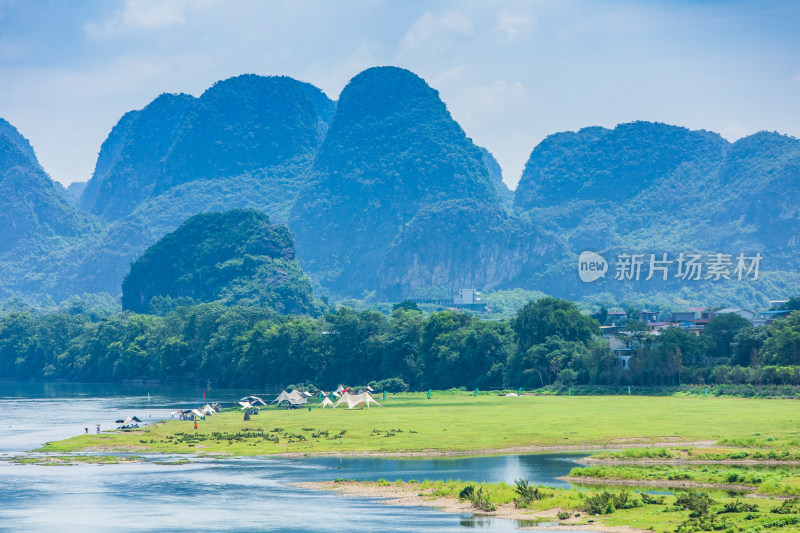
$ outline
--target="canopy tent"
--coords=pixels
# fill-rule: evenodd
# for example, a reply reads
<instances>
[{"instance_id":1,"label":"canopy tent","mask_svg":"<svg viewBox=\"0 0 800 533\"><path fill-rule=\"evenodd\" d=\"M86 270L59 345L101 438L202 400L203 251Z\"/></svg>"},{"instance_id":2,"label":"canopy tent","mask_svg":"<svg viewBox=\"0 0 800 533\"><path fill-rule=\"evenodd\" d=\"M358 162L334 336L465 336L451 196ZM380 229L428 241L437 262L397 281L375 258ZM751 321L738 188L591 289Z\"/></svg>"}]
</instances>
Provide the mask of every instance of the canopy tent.
<instances>
[{"instance_id":1,"label":"canopy tent","mask_svg":"<svg viewBox=\"0 0 800 533\"><path fill-rule=\"evenodd\" d=\"M122 420L118 420L115 422L122 425L117 429L128 429L139 428L138 423L142 422L138 417L134 416L130 416Z\"/></svg>"},{"instance_id":2,"label":"canopy tent","mask_svg":"<svg viewBox=\"0 0 800 533\"><path fill-rule=\"evenodd\" d=\"M335 407L337 407L341 404L347 404L349 410L350 409L360 406L365 406L369 409L370 404L376 404L382 407L382 405L373 398L367 391L357 394L352 394L345 392L340 399L336 402Z\"/></svg>"},{"instance_id":3,"label":"canopy tent","mask_svg":"<svg viewBox=\"0 0 800 533\"><path fill-rule=\"evenodd\" d=\"M320 408L330 407L334 408L336 407L327 395L319 405Z\"/></svg>"},{"instance_id":4,"label":"canopy tent","mask_svg":"<svg viewBox=\"0 0 800 533\"><path fill-rule=\"evenodd\" d=\"M209 404L204 405L200 410L201 411L203 415L209 414L213 416L214 415L215 415L217 411Z\"/></svg>"},{"instance_id":5,"label":"canopy tent","mask_svg":"<svg viewBox=\"0 0 800 533\"><path fill-rule=\"evenodd\" d=\"M313 394L312 393L308 391L305 391L301 394L308 398L309 396L310 398Z\"/></svg>"},{"instance_id":6,"label":"canopy tent","mask_svg":"<svg viewBox=\"0 0 800 533\"><path fill-rule=\"evenodd\" d=\"M253 395L252 395L241 398L239 402L241 405L241 402L246 402L252 405L255 405L259 403L262 405L267 405L261 398Z\"/></svg>"},{"instance_id":7,"label":"canopy tent","mask_svg":"<svg viewBox=\"0 0 800 533\"><path fill-rule=\"evenodd\" d=\"M270 404L276 403L278 404L289 399L289 393L287 393L284 389Z\"/></svg>"},{"instance_id":8,"label":"canopy tent","mask_svg":"<svg viewBox=\"0 0 800 533\"><path fill-rule=\"evenodd\" d=\"M242 406L241 409L243 410L252 407L252 405L248 402L243 402L241 401L237 403Z\"/></svg>"},{"instance_id":9,"label":"canopy tent","mask_svg":"<svg viewBox=\"0 0 800 533\"><path fill-rule=\"evenodd\" d=\"M196 409L192 409L192 413L197 417L199 418L205 415L201 412Z\"/></svg>"},{"instance_id":10,"label":"canopy tent","mask_svg":"<svg viewBox=\"0 0 800 533\"><path fill-rule=\"evenodd\" d=\"M294 406L305 404L307 403L308 399L298 391L294 390L290 393L288 393L284 390L271 403L277 403L279 406L282 403L286 402Z\"/></svg>"},{"instance_id":11,"label":"canopy tent","mask_svg":"<svg viewBox=\"0 0 800 533\"><path fill-rule=\"evenodd\" d=\"M339 387L335 390L335 394L340 395L346 390L347 390L343 385L339 385Z\"/></svg>"}]
</instances>

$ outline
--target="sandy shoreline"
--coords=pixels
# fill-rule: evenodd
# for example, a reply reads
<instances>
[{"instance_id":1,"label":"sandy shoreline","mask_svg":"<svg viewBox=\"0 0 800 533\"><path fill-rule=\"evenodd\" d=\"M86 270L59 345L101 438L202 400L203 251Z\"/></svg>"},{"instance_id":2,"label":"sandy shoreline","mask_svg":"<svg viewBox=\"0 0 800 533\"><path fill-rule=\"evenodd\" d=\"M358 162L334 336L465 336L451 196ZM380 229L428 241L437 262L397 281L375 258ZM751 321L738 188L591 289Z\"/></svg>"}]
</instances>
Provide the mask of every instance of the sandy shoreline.
<instances>
[{"instance_id":1,"label":"sandy shoreline","mask_svg":"<svg viewBox=\"0 0 800 533\"><path fill-rule=\"evenodd\" d=\"M430 493L433 489L420 490L417 486L405 484L399 485L379 485L375 482L344 481L340 482L295 482L288 485L300 488L314 490L331 491L343 496L363 498L382 498L381 504L396 506L431 507L446 513L465 514L502 519L526 521L539 521L549 523L558 522L558 526L549 525L520 527L520 529L551 530L556 531L568 527L572 529L578 527L582 530L610 533L638 533L644 530L623 526L606 526L595 523L589 524L587 516L574 517L567 520L558 520L556 514L564 509L558 507L542 511L535 511L517 508L512 504L497 505L497 511L487 512L476 510L471 503L448 497L433 497Z\"/></svg>"}]
</instances>

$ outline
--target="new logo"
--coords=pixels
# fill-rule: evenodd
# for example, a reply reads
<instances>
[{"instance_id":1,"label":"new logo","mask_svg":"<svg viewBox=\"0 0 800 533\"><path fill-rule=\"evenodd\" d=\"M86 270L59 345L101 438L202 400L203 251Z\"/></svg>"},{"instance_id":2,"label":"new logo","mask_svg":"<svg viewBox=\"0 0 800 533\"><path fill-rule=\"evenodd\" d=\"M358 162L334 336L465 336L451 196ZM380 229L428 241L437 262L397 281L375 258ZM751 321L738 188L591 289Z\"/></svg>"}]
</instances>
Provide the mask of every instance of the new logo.
<instances>
[{"instance_id":1,"label":"new logo","mask_svg":"<svg viewBox=\"0 0 800 533\"><path fill-rule=\"evenodd\" d=\"M608 270L608 264L604 258L595 252L585 251L580 254L578 261L578 272L580 279L584 282L592 282L604 276Z\"/></svg>"}]
</instances>

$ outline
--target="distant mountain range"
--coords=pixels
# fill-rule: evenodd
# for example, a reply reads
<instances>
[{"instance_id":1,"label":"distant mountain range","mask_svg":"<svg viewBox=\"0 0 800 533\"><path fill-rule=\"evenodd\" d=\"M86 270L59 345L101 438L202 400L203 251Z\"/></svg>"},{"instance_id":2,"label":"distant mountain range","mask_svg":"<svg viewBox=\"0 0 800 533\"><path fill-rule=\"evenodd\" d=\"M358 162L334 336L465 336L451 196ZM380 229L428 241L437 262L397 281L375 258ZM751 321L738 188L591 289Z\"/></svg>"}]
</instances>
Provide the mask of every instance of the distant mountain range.
<instances>
[{"instance_id":1,"label":"distant mountain range","mask_svg":"<svg viewBox=\"0 0 800 533\"><path fill-rule=\"evenodd\" d=\"M551 135L534 148L515 192L505 186L499 166L489 151L475 145L451 116L437 92L412 72L394 67L369 68L351 80L335 103L314 86L288 78L245 75L218 82L200 96L163 94L141 110L125 113L103 144L91 180L64 189L43 172L28 141L4 120L0 125L0 299L16 296L60 299L81 292L121 293L123 279L144 251L195 214L254 208L294 233L297 256L319 294L398 300L433 289L520 287L576 299L664 298L673 301L749 305L800 292L800 281L796 261L800 254L800 140L766 131L729 143L716 133L647 122L624 123L611 130L597 127ZM668 254L671 259L684 252L762 255L760 278L744 280L614 280L614 259L621 254ZM582 283L577 274L577 255L586 250L598 252L610 262L609 274L593 283Z\"/></svg>"}]
</instances>

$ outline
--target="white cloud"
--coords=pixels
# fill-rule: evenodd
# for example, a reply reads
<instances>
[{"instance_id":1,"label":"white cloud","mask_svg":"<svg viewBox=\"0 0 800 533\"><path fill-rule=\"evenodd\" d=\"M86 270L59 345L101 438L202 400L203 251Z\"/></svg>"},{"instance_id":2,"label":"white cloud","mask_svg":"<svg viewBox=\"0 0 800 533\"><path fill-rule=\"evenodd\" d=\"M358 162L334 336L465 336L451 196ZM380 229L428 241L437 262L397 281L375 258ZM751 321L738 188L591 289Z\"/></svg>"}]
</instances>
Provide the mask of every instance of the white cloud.
<instances>
[{"instance_id":1,"label":"white cloud","mask_svg":"<svg viewBox=\"0 0 800 533\"><path fill-rule=\"evenodd\" d=\"M207 0L201 1L181 0L126 0L123 9L117 12L113 18L100 22L89 22L84 27L87 34L90 38L99 39L113 37L127 30L164 28L185 24L189 10L198 7L204 7L212 3Z\"/></svg>"},{"instance_id":2,"label":"white cloud","mask_svg":"<svg viewBox=\"0 0 800 533\"><path fill-rule=\"evenodd\" d=\"M421 49L431 47L451 46L457 39L471 36L475 25L465 14L455 11L447 11L439 14L427 12L420 16L410 27L406 32L401 41L401 47L409 49Z\"/></svg>"},{"instance_id":3,"label":"white cloud","mask_svg":"<svg viewBox=\"0 0 800 533\"><path fill-rule=\"evenodd\" d=\"M725 126L719 133L726 139L731 142L735 142L737 140L750 134L755 133L734 121Z\"/></svg>"},{"instance_id":4,"label":"white cloud","mask_svg":"<svg viewBox=\"0 0 800 533\"><path fill-rule=\"evenodd\" d=\"M454 94L444 94L444 99L454 118L461 124L467 135L473 138L476 144L486 147L493 153L500 163L503 170L504 181L511 187L515 187L527 158L536 142L540 140L532 131L533 104L525 86L520 82L511 82L500 79L487 84L469 86Z\"/></svg>"},{"instance_id":5,"label":"white cloud","mask_svg":"<svg viewBox=\"0 0 800 533\"><path fill-rule=\"evenodd\" d=\"M436 89L440 90L457 84L463 87L463 81L469 69L464 65L459 65L448 68L432 77L429 81L429 84Z\"/></svg>"},{"instance_id":6,"label":"white cloud","mask_svg":"<svg viewBox=\"0 0 800 533\"><path fill-rule=\"evenodd\" d=\"M356 75L370 67L378 66L383 63L375 58L372 46L360 46L356 52L341 61L335 62L317 63L311 66L296 76L303 81L309 81L324 91L332 100L338 100L339 95L346 84Z\"/></svg>"},{"instance_id":7,"label":"white cloud","mask_svg":"<svg viewBox=\"0 0 800 533\"><path fill-rule=\"evenodd\" d=\"M515 82L511 83L505 80L497 80L487 85L475 85L464 88L454 99L453 106L460 118L472 128L484 128L490 126L500 126L509 118L527 110L530 104L527 92L521 82Z\"/></svg>"},{"instance_id":8,"label":"white cloud","mask_svg":"<svg viewBox=\"0 0 800 533\"><path fill-rule=\"evenodd\" d=\"M533 21L530 15L527 12L513 13L507 10L501 10L498 15L497 22L495 28L511 40L515 39L532 27Z\"/></svg>"}]
</instances>

